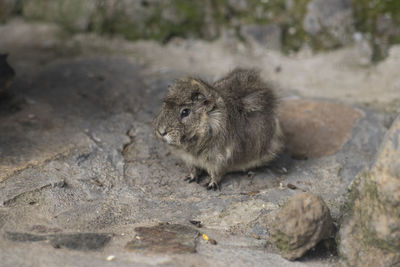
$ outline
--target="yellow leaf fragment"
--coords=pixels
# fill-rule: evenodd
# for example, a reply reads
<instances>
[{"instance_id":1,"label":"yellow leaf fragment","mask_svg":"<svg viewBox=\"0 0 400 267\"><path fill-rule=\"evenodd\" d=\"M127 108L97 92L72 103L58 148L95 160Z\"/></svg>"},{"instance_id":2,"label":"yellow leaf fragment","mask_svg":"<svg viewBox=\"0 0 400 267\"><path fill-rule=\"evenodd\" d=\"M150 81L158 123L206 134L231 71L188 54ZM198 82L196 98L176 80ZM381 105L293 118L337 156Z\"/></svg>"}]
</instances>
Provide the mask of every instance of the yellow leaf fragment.
<instances>
[{"instance_id":1,"label":"yellow leaf fragment","mask_svg":"<svg viewBox=\"0 0 400 267\"><path fill-rule=\"evenodd\" d=\"M209 241L209 237L205 234L202 235L204 240Z\"/></svg>"}]
</instances>

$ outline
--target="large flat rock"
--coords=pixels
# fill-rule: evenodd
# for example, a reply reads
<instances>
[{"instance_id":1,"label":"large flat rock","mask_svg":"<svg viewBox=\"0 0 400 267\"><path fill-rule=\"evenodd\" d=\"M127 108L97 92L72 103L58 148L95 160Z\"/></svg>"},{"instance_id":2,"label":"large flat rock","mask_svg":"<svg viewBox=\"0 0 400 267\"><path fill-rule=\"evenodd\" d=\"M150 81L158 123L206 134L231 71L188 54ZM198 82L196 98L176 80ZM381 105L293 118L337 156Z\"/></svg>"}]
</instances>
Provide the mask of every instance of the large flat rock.
<instances>
[{"instance_id":1,"label":"large flat rock","mask_svg":"<svg viewBox=\"0 0 400 267\"><path fill-rule=\"evenodd\" d=\"M278 208L292 195L303 190L322 196L331 211L334 220L338 218L342 197L355 174L370 164L385 132L385 116L359 108L310 99L295 100L307 104L290 106L284 99L285 121L290 122L290 132L312 131L316 138L323 134L316 142L310 142L304 134L290 136L293 153L284 154L269 166L253 170L254 173L234 173L226 175L221 185L222 190L210 192L197 183L188 184L183 179L187 173L181 161L170 154L167 148L156 140L152 133L151 122L169 82L178 75L172 72L156 73L142 72L143 68L121 57L92 57L69 60L61 60L45 66L39 73L17 78L12 88L18 109L1 113L0 126L1 153L0 166L0 261L9 265L33 265L95 266L108 264L107 257L114 254L117 266L139 265L216 266L236 265L269 266L326 266L337 260L327 254L321 258L309 257L300 262L289 262L280 257L270 244L270 222ZM190 244L191 254L174 252L149 254L147 250L126 249L128 243L140 236L139 230L165 223L195 228L188 220L200 220L203 227L195 230L204 233L217 241L215 246L199 237L190 235L177 239ZM55 241L78 233L110 234L110 241L102 244L89 251L72 249L64 243ZM326 107L326 113L346 117L342 120L323 116ZM308 154L298 158L295 150L304 148ZM15 236L35 237L22 242L19 238L9 238ZM299 113L311 127L296 119ZM308 117L307 107L317 115ZM297 186L296 191L286 186L290 183ZM150 247L155 243L149 241L145 246Z\"/></svg>"}]
</instances>

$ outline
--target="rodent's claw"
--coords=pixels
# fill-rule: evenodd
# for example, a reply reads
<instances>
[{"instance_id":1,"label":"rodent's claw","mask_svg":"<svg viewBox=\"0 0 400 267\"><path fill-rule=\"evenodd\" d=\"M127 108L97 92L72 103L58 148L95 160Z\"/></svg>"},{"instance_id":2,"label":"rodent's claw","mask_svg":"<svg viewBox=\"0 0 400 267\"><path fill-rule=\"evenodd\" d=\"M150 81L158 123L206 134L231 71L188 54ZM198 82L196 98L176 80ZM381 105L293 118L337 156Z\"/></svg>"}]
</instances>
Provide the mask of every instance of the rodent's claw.
<instances>
[{"instance_id":1,"label":"rodent's claw","mask_svg":"<svg viewBox=\"0 0 400 267\"><path fill-rule=\"evenodd\" d=\"M221 190L219 186L216 182L210 182L207 186L207 190L209 190L213 189L215 192L218 188L219 192Z\"/></svg>"},{"instance_id":2,"label":"rodent's claw","mask_svg":"<svg viewBox=\"0 0 400 267\"><path fill-rule=\"evenodd\" d=\"M186 176L184 179L184 181L188 181L188 183L196 182L199 183L199 181L198 177Z\"/></svg>"}]
</instances>

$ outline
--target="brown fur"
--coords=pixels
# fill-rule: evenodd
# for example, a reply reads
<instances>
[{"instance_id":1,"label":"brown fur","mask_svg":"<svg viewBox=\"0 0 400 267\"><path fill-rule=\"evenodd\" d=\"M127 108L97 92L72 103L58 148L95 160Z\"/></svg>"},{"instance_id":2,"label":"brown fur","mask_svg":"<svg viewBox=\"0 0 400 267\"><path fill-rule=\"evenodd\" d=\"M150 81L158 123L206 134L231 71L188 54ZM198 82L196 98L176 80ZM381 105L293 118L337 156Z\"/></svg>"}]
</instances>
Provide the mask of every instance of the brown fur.
<instances>
[{"instance_id":1,"label":"brown fur","mask_svg":"<svg viewBox=\"0 0 400 267\"><path fill-rule=\"evenodd\" d=\"M257 71L244 69L236 69L225 77L211 85L199 79L189 78L179 80L170 87L160 112L154 121L154 128L156 136L169 144L174 152L183 159L191 170L190 181L198 181L201 170L206 170L211 177L208 188L218 188L219 183L225 173L232 171L246 170L255 167L265 165L279 153L283 147L282 134L277 116L277 108L278 102L271 87L262 81ZM191 111L186 118L181 114L185 108Z\"/></svg>"}]
</instances>

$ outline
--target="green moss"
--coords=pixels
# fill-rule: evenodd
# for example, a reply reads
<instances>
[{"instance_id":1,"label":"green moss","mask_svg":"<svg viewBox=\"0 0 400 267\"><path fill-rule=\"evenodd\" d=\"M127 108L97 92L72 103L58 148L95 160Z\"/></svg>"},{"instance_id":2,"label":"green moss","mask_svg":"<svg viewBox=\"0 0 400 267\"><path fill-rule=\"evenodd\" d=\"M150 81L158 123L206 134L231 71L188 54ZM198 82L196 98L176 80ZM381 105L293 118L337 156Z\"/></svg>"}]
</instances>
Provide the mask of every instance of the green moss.
<instances>
[{"instance_id":1,"label":"green moss","mask_svg":"<svg viewBox=\"0 0 400 267\"><path fill-rule=\"evenodd\" d=\"M182 18L181 22L176 24L176 23L170 21L160 20L155 23L161 23L161 39L158 35L158 39L164 42L168 41L170 38L175 36L186 37L195 36L193 37L203 38L205 37L203 29L205 22L205 13L203 5L196 1L177 0L173 0L171 4L176 7L179 14ZM158 24L154 24L157 26Z\"/></svg>"},{"instance_id":2,"label":"green moss","mask_svg":"<svg viewBox=\"0 0 400 267\"><path fill-rule=\"evenodd\" d=\"M59 24L66 30L71 32L75 32L79 31L86 30L85 27L81 28L79 24L82 19L86 19L90 14L90 1L86 0L55 0L51 1L47 0L22 0L22 13L24 17L29 19L47 21L54 22Z\"/></svg>"},{"instance_id":3,"label":"green moss","mask_svg":"<svg viewBox=\"0 0 400 267\"><path fill-rule=\"evenodd\" d=\"M382 204L379 195L377 185L369 171L364 171L356 177L351 187L350 192L347 197L347 200L341 208L342 214L351 214L358 223L358 227L354 230L359 231L360 235L359 235L361 244L364 248L375 247L388 252L398 252L399 250L398 244L389 240L385 240L378 238L377 234L373 227L370 224L374 217L381 213L386 214L390 213L392 216L399 217L400 216L400 212L397 208L391 209L386 205ZM359 200L359 204L355 205L355 200Z\"/></svg>"},{"instance_id":4,"label":"green moss","mask_svg":"<svg viewBox=\"0 0 400 267\"><path fill-rule=\"evenodd\" d=\"M126 38L131 40L142 39L152 39L161 42L165 42L174 36L185 37L196 36L194 37L203 38L204 36L202 31L204 23L204 11L200 6L199 2L179 0L173 0L169 5L159 4L152 7L150 13L144 20L140 22L141 27L139 26L121 13L114 22L106 21L103 25L113 25L112 29L108 29L103 27L104 31L112 34L116 33L120 34ZM182 18L180 22L174 22L163 18L162 13L165 8L169 8L171 6L175 7L178 14L177 15Z\"/></svg>"},{"instance_id":5,"label":"green moss","mask_svg":"<svg viewBox=\"0 0 400 267\"><path fill-rule=\"evenodd\" d=\"M312 0L301 0L293 1L293 7L287 7L284 1L278 0L261 1L255 0L247 0L248 8L244 11L239 11L231 10L226 8L226 0L220 2L218 9L219 11L217 21L223 25L234 26L232 23L232 17L239 21L241 25L250 24L270 24L272 23L278 25L282 28L282 48L283 52L298 51L305 42L309 43L314 47L313 39L306 33L302 27L302 22L307 10L307 4ZM315 41L315 46L321 47ZM241 33L237 30L239 37Z\"/></svg>"},{"instance_id":6,"label":"green moss","mask_svg":"<svg viewBox=\"0 0 400 267\"><path fill-rule=\"evenodd\" d=\"M359 173L354 179L349 190L349 193L347 194L345 202L341 205L340 210L342 216L350 215L353 213L355 200L360 199L360 195L359 186L362 179L366 179L366 178L369 174L370 173L366 171L362 171L364 172Z\"/></svg>"},{"instance_id":7,"label":"green moss","mask_svg":"<svg viewBox=\"0 0 400 267\"><path fill-rule=\"evenodd\" d=\"M291 9L287 10L286 17L281 19L282 20L281 24L283 29L282 40L282 46L284 52L297 51L306 43L311 44L309 45L317 50L321 49L320 45L315 42L313 37L307 34L303 28L302 23L306 13L307 9L307 5L311 0L300 0L298 1L294 1L295 3Z\"/></svg>"},{"instance_id":8,"label":"green moss","mask_svg":"<svg viewBox=\"0 0 400 267\"><path fill-rule=\"evenodd\" d=\"M365 247L374 247L384 251L398 253L400 249L397 245L382 239L378 238L376 232L372 231L365 227L361 228L362 233L362 237L361 244Z\"/></svg>"},{"instance_id":9,"label":"green moss","mask_svg":"<svg viewBox=\"0 0 400 267\"><path fill-rule=\"evenodd\" d=\"M286 254L290 252L292 250L289 243L290 238L286 235L283 233L279 231L276 231L272 236L273 241L276 246L281 252L282 254Z\"/></svg>"},{"instance_id":10,"label":"green moss","mask_svg":"<svg viewBox=\"0 0 400 267\"><path fill-rule=\"evenodd\" d=\"M86 31L92 31L102 34L121 35L130 40L145 39L152 39L162 42L166 42L175 36L186 38L190 37L210 39L218 36L207 34L209 22L218 35L218 29L222 27L235 29L238 37L240 38L240 25L253 24L275 24L280 26L282 30L282 50L286 52L297 51L306 44L317 51L333 49L341 46L337 38L327 31L323 31L315 36L311 36L304 30L302 25L310 0L297 0L292 2L292 6L288 6L285 1L279 0L260 1L256 0L246 0L247 6L244 10L238 10L228 4L228 0L209 0L205 1L183 0L149 1L142 1L133 3L124 1L90 0L17 0L12 13L21 14L26 18L45 21L56 22L69 32ZM388 45L400 43L400 35L396 34L396 30L378 30L377 21L384 16L391 18L395 26L400 28L400 0L353 0L352 5L354 12L356 30L366 34L369 38L373 52L373 60L377 61L385 57ZM177 14L178 19L174 20L165 17L165 11L172 8ZM130 7L142 8L143 14L139 11L139 17L127 13ZM5 2L0 0L0 19L6 16L1 4Z\"/></svg>"},{"instance_id":11,"label":"green moss","mask_svg":"<svg viewBox=\"0 0 400 267\"><path fill-rule=\"evenodd\" d=\"M370 34L370 42L373 49L373 60L378 61L382 59L386 56L386 50L384 46L394 44L400 43L400 36L393 32L379 31L378 26L378 19L384 16L391 18L396 27L400 27L400 1L396 0L386 0L382 1L368 0L353 0L352 2L354 13L356 29L361 32Z\"/></svg>"}]
</instances>

